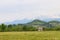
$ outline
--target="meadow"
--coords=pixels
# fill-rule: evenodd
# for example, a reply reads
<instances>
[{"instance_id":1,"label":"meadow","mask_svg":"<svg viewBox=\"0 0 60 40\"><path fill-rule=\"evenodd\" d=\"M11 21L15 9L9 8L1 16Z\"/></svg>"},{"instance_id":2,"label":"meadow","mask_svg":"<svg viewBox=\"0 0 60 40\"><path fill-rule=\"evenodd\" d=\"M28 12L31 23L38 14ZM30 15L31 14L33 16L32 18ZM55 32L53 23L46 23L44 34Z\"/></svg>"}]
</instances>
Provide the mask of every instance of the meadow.
<instances>
[{"instance_id":1,"label":"meadow","mask_svg":"<svg viewBox=\"0 0 60 40\"><path fill-rule=\"evenodd\" d=\"M35 31L36 32L31 31L33 32L0 32L0 40L60 40L60 31L43 31L39 32Z\"/></svg>"}]
</instances>

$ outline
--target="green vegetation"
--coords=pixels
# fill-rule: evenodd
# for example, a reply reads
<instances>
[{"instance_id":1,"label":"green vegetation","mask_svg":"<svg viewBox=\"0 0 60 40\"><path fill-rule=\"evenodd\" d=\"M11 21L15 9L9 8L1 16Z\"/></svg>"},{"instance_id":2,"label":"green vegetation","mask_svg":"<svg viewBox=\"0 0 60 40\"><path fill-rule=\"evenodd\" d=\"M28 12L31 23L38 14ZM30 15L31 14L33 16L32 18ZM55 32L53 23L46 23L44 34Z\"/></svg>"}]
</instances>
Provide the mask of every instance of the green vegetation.
<instances>
[{"instance_id":1,"label":"green vegetation","mask_svg":"<svg viewBox=\"0 0 60 40\"><path fill-rule=\"evenodd\" d=\"M46 22L39 20L32 20L34 21L24 24L11 24L7 25L3 24L0 25L0 32L5 32L18 31L37 31L39 27L44 29L42 30L44 31L52 31L50 30L55 31L60 31L60 22L58 21L54 21Z\"/></svg>"},{"instance_id":2,"label":"green vegetation","mask_svg":"<svg viewBox=\"0 0 60 40\"><path fill-rule=\"evenodd\" d=\"M60 40L60 31L46 31L38 32L34 31L36 32L0 32L0 40Z\"/></svg>"},{"instance_id":3,"label":"green vegetation","mask_svg":"<svg viewBox=\"0 0 60 40\"><path fill-rule=\"evenodd\" d=\"M2 24L0 25L0 40L60 40L60 22L56 21L45 22L40 20L34 20L34 21L25 24L9 24L10 25ZM43 28L43 30L42 31L40 31L40 27L42 29ZM38 29L39 29L39 30ZM38 31L37 31L38 30ZM40 31L40 32L39 31Z\"/></svg>"}]
</instances>

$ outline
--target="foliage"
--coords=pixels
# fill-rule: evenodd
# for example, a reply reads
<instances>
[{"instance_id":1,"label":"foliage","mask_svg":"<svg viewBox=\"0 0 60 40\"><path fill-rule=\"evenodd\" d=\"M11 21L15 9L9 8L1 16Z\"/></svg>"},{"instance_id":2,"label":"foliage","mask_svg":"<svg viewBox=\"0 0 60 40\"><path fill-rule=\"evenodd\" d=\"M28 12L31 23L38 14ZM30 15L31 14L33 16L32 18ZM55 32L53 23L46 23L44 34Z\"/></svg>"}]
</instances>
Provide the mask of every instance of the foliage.
<instances>
[{"instance_id":1,"label":"foliage","mask_svg":"<svg viewBox=\"0 0 60 40\"><path fill-rule=\"evenodd\" d=\"M39 27L42 27L43 29L43 31L52 31L50 30L55 31L60 31L60 22L58 21L54 21L46 22L39 20L34 20L34 21L24 24L11 24L7 25L3 24L0 25L0 32L11 31L37 31Z\"/></svg>"}]
</instances>

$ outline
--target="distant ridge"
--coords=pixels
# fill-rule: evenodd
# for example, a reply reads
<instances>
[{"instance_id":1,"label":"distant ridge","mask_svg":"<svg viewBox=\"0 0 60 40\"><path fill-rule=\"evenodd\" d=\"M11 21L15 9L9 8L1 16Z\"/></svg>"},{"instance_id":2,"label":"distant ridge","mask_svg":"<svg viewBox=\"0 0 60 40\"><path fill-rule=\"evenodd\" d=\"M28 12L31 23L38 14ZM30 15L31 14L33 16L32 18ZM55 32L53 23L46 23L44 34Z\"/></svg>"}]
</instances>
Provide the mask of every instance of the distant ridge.
<instances>
[{"instance_id":1,"label":"distant ridge","mask_svg":"<svg viewBox=\"0 0 60 40\"><path fill-rule=\"evenodd\" d=\"M37 19L36 19L31 22L26 23L28 24L43 24L47 22Z\"/></svg>"},{"instance_id":2,"label":"distant ridge","mask_svg":"<svg viewBox=\"0 0 60 40\"><path fill-rule=\"evenodd\" d=\"M60 18L51 18L47 19L42 19L44 20L37 19L31 20L33 19L27 19L19 20L15 20L11 22L4 22L4 24L21 24L30 23L28 24L33 23L44 23L52 21L56 21L59 22L60 20Z\"/></svg>"}]
</instances>

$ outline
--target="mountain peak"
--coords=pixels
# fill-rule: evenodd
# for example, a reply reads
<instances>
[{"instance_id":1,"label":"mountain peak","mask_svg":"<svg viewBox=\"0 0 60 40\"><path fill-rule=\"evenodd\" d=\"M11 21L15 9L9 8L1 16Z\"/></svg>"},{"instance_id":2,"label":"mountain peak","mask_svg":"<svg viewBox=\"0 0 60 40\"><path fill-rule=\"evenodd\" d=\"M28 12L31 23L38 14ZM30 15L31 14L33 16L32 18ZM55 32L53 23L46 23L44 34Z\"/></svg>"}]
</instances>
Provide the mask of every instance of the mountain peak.
<instances>
[{"instance_id":1,"label":"mountain peak","mask_svg":"<svg viewBox=\"0 0 60 40\"><path fill-rule=\"evenodd\" d=\"M34 20L33 21L28 23L29 24L44 24L46 22L36 19Z\"/></svg>"},{"instance_id":2,"label":"mountain peak","mask_svg":"<svg viewBox=\"0 0 60 40\"><path fill-rule=\"evenodd\" d=\"M60 23L60 21L54 20L52 21L48 22L50 23Z\"/></svg>"}]
</instances>

